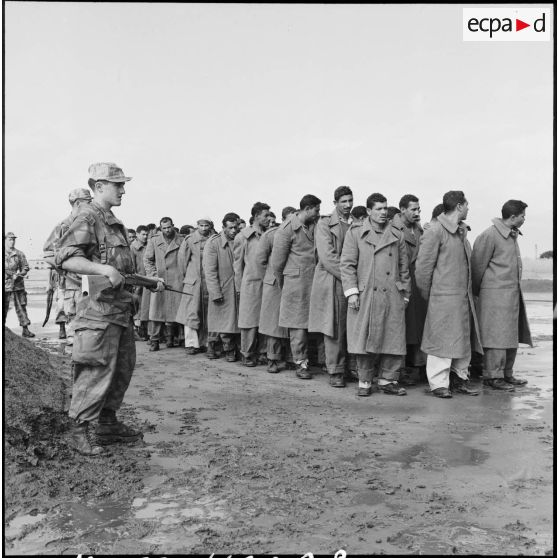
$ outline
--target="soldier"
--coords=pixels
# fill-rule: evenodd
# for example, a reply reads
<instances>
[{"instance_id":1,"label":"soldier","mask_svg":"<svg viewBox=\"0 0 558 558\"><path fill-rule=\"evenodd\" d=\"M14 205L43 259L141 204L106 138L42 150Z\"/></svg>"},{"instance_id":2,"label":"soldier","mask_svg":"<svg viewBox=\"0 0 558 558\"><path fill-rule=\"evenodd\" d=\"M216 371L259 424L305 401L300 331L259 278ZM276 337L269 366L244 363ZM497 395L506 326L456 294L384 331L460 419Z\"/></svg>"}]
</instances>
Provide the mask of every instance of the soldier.
<instances>
[{"instance_id":1,"label":"soldier","mask_svg":"<svg viewBox=\"0 0 558 558\"><path fill-rule=\"evenodd\" d=\"M405 242L402 234L387 220L387 200L381 193L374 193L367 198L367 205L369 218L362 223L353 225L346 236L340 261L341 277L345 295L348 299L347 334L349 351L356 354L359 381L358 396L371 396L373 376L378 372L378 388L387 394L401 396L407 393L398 383L401 359L405 354L405 308L409 301L411 286Z\"/></svg>"},{"instance_id":2,"label":"soldier","mask_svg":"<svg viewBox=\"0 0 558 558\"><path fill-rule=\"evenodd\" d=\"M136 232L133 228L129 228L127 232L128 236L128 241L130 245L130 247L135 240L136 240L137 236Z\"/></svg>"},{"instance_id":3,"label":"soldier","mask_svg":"<svg viewBox=\"0 0 558 558\"><path fill-rule=\"evenodd\" d=\"M134 306L132 288L123 285L124 279L122 274L133 273L135 269L125 227L114 215L110 208L120 205L125 192L124 183L130 180L115 163L94 163L89 168L89 186L94 193L93 203L80 205L77 215L61 238L54 260L57 266L81 276L94 276L82 281L83 294L79 302L75 322L75 337L72 357L74 369L72 395L69 415L74 422L68 440L74 449L86 456L95 456L105 453L104 444L137 440L143 435L118 421L116 415L131 379L136 360L133 322ZM95 440L89 427L90 423L98 420Z\"/></svg>"},{"instance_id":4,"label":"soldier","mask_svg":"<svg viewBox=\"0 0 558 558\"><path fill-rule=\"evenodd\" d=\"M239 320L238 324L241 332L241 347L242 361L245 366L252 367L257 365L257 353L265 350L263 338L258 341L258 331L261 305L262 289L262 283L264 271L256 262L256 252L261 236L268 229L270 209L269 205L261 202L256 202L251 209L253 224L236 235L234 243L235 269L235 284L239 301Z\"/></svg>"},{"instance_id":5,"label":"soldier","mask_svg":"<svg viewBox=\"0 0 558 558\"><path fill-rule=\"evenodd\" d=\"M179 291L182 289L183 275L178 264L178 251L184 239L175 231L172 219L164 216L160 221L161 233L156 234L148 241L144 255L144 265L147 276L161 278L170 287ZM167 349L176 346L175 341L179 334L176 319L177 310L180 305L181 294L169 291L151 293L149 314L150 328L150 351L159 351L162 332L164 323L166 327L166 341Z\"/></svg>"},{"instance_id":6,"label":"soldier","mask_svg":"<svg viewBox=\"0 0 558 558\"><path fill-rule=\"evenodd\" d=\"M10 298L13 298L16 312L22 331L22 337L32 338L36 336L28 328L31 322L28 317L26 309L27 303L27 295L24 284L24 278L30 269L24 253L15 248L16 235L12 232L8 232L5 236L4 273L5 280L4 287L3 314L3 323L5 326L8 311Z\"/></svg>"},{"instance_id":7,"label":"soldier","mask_svg":"<svg viewBox=\"0 0 558 558\"><path fill-rule=\"evenodd\" d=\"M207 314L208 306L208 292L202 264L203 253L206 243L212 235L213 223L210 218L202 218L197 221L198 228L187 237L181 245L178 254L178 263L180 271L184 278L182 289L187 296L182 296L175 320L184 325L185 343L185 354L192 355L204 351L208 344Z\"/></svg>"},{"instance_id":8,"label":"soldier","mask_svg":"<svg viewBox=\"0 0 558 558\"><path fill-rule=\"evenodd\" d=\"M316 261L315 257L314 234L315 223L319 218L321 200L314 195L308 194L301 199L299 211L291 216L286 222L282 223L275 234L271 259L271 264L279 285L282 289L279 320L279 326L289 329L291 351L296 364L296 376L301 379L312 379L308 366L308 325L310 296Z\"/></svg>"},{"instance_id":9,"label":"soldier","mask_svg":"<svg viewBox=\"0 0 558 558\"><path fill-rule=\"evenodd\" d=\"M204 270L209 297L208 312L208 329L221 339L227 362L234 362L236 358L236 339L239 333L238 322L238 303L236 294L233 247L234 239L238 232L238 215L234 213L227 213L224 217L222 223L223 227L221 233L212 236L205 247L202 264Z\"/></svg>"},{"instance_id":10,"label":"soldier","mask_svg":"<svg viewBox=\"0 0 558 558\"><path fill-rule=\"evenodd\" d=\"M55 227L43 247L43 258L57 270L58 276L58 291L57 310L63 309L64 323L60 323L60 329L59 338L67 339L67 345L73 345L73 320L77 311L77 306L81 296L81 279L77 274L56 269L55 257L56 252L59 248L60 239L69 228L71 224L78 214L82 205L91 203L92 199L90 191L84 188L76 188L71 191L68 198L71 208L71 213Z\"/></svg>"},{"instance_id":11,"label":"soldier","mask_svg":"<svg viewBox=\"0 0 558 558\"><path fill-rule=\"evenodd\" d=\"M404 385L411 385L415 383L412 376L425 372L426 356L420 349L426 313L426 305L416 287L415 272L416 259L423 230L420 224L420 206L419 199L410 193L402 197L399 203L400 213L393 218L392 223L403 235L406 244L411 284L411 296L405 312L406 332L406 341L407 349L406 356L402 363L402 369L399 382Z\"/></svg>"},{"instance_id":12,"label":"soldier","mask_svg":"<svg viewBox=\"0 0 558 558\"><path fill-rule=\"evenodd\" d=\"M137 338L144 341L148 340L148 335L147 330L149 318L149 311L151 290L141 287L135 287L135 293L140 299L139 309L134 317ZM146 225L139 225L136 230L136 239L130 244L136 270L137 274L145 275L144 257L148 239L148 230Z\"/></svg>"},{"instance_id":13,"label":"soldier","mask_svg":"<svg viewBox=\"0 0 558 558\"><path fill-rule=\"evenodd\" d=\"M263 234L258 245L256 256L256 264L265 270L262 287L262 300L259 321L259 332L266 337L267 355L268 365L266 370L270 373L279 373L278 362L281 358L285 343L289 338L289 333L287 329L279 326L279 313L281 298L281 290L276 279L269 261L272 254L273 242L277 227L273 227ZM295 208L288 206L283 209L282 215L283 223L291 215L296 212ZM290 350L286 350L287 354L290 355ZM294 363L287 362L287 366Z\"/></svg>"},{"instance_id":14,"label":"soldier","mask_svg":"<svg viewBox=\"0 0 558 558\"><path fill-rule=\"evenodd\" d=\"M508 200L501 209L502 218L493 219L493 225L479 235L475 241L471 258L473 294L478 297L476 306L483 349L483 383L495 390L514 391L515 386L524 386L528 380L517 378L512 374L519 342L532 346L531 335L521 288L521 278L522 264L517 238L521 233L519 229L525 223L525 210L528 205L519 200Z\"/></svg>"},{"instance_id":15,"label":"soldier","mask_svg":"<svg viewBox=\"0 0 558 558\"><path fill-rule=\"evenodd\" d=\"M323 333L326 366L328 374L331 387L345 387L345 375L347 367L347 304L341 283L340 264L340 257L346 234L349 229L351 221L350 213L353 205L353 191L347 186L340 186L334 190L334 203L335 209L331 215L323 217L318 221L315 231L315 242L318 260L315 271L310 299L309 324L309 331Z\"/></svg>"},{"instance_id":16,"label":"soldier","mask_svg":"<svg viewBox=\"0 0 558 558\"><path fill-rule=\"evenodd\" d=\"M427 301L427 310L421 348L427 355L426 371L431 390L434 396L442 398L452 398L452 391L475 396L480 392L469 385L469 364L471 357L471 332L474 336L475 346L482 353L477 320L473 300L470 259L471 249L467 237L468 227L464 221L468 213L468 203L462 191L448 191L443 198L444 213L440 214L425 232L421 240L415 268L416 284L421 296Z\"/></svg>"}]
</instances>

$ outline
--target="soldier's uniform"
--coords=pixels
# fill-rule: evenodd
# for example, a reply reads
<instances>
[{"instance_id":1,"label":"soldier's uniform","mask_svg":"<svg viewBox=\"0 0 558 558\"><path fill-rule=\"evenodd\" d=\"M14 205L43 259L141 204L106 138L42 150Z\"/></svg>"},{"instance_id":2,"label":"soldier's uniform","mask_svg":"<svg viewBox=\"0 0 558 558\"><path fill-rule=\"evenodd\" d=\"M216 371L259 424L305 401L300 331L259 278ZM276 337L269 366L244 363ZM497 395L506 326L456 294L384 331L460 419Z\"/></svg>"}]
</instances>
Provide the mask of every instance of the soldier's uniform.
<instances>
[{"instance_id":1,"label":"soldier's uniform","mask_svg":"<svg viewBox=\"0 0 558 558\"><path fill-rule=\"evenodd\" d=\"M15 308L19 323L23 330L23 337L34 337L34 334L29 331L28 327L31 323L28 317L26 309L27 303L27 295L24 284L24 277L18 274L27 274L29 270L29 266L24 253L14 247L10 249L6 247L4 258L4 290L3 313L3 324L5 325L6 320L9 309L9 301L13 298ZM12 233L7 233L5 238L18 238Z\"/></svg>"},{"instance_id":2,"label":"soldier's uniform","mask_svg":"<svg viewBox=\"0 0 558 558\"><path fill-rule=\"evenodd\" d=\"M114 288L108 278L101 275L92 275L82 279L82 295L78 303L75 321L75 335L72 358L74 368L72 397L69 414L79 426L85 424L85 435L91 444L87 427L88 423L98 419L97 436L102 443L137 439L140 435L116 420L116 412L120 407L131 378L136 360L133 320L135 309L135 300L132 287L122 285L118 288ZM110 265L123 274L135 273L135 268L125 226L114 215L110 209L104 209L93 200L91 204L81 205L75 218L60 240L54 263L60 267L68 259L81 256L93 262ZM129 180L117 166L111 163L99 163L90 167L91 178L119 184ZM92 450L81 453L97 454L101 448L92 445Z\"/></svg>"}]
</instances>

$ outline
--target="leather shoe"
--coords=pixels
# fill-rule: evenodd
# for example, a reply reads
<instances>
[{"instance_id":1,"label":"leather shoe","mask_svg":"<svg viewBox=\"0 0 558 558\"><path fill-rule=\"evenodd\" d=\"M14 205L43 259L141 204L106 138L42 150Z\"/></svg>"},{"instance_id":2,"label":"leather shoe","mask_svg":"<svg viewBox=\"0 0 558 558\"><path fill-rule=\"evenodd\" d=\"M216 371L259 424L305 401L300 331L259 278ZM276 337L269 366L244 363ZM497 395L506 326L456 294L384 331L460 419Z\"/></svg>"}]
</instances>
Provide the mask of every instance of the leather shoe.
<instances>
[{"instance_id":1,"label":"leather shoe","mask_svg":"<svg viewBox=\"0 0 558 558\"><path fill-rule=\"evenodd\" d=\"M480 391L471 387L468 381L460 379L455 381L452 387L452 391L459 393L468 395L475 396L479 395Z\"/></svg>"},{"instance_id":2,"label":"leather shoe","mask_svg":"<svg viewBox=\"0 0 558 558\"><path fill-rule=\"evenodd\" d=\"M331 374L329 378L329 382L330 386L334 387L338 387L340 388L345 387L346 383L345 382L344 375L341 373L337 373L335 374Z\"/></svg>"},{"instance_id":3,"label":"leather shoe","mask_svg":"<svg viewBox=\"0 0 558 558\"><path fill-rule=\"evenodd\" d=\"M371 386L369 387L359 387L357 391L357 396L366 397L371 395L372 393L372 388Z\"/></svg>"},{"instance_id":4,"label":"leather shoe","mask_svg":"<svg viewBox=\"0 0 558 558\"><path fill-rule=\"evenodd\" d=\"M312 379L312 375L308 369L308 368L306 364L297 364L296 367L296 376L301 379Z\"/></svg>"},{"instance_id":5,"label":"leather shoe","mask_svg":"<svg viewBox=\"0 0 558 558\"><path fill-rule=\"evenodd\" d=\"M158 341L152 341L149 350L151 352L158 351L160 350L160 346Z\"/></svg>"},{"instance_id":6,"label":"leather shoe","mask_svg":"<svg viewBox=\"0 0 558 558\"><path fill-rule=\"evenodd\" d=\"M492 388L496 390L511 391L515 391L514 386L507 383L501 378L495 379L487 379L483 381L483 384Z\"/></svg>"},{"instance_id":7,"label":"leather shoe","mask_svg":"<svg viewBox=\"0 0 558 558\"><path fill-rule=\"evenodd\" d=\"M114 422L98 422L95 432L98 444L105 445L122 442L127 443L133 442L143 437L143 432L135 430L121 422L118 421Z\"/></svg>"},{"instance_id":8,"label":"leather shoe","mask_svg":"<svg viewBox=\"0 0 558 558\"><path fill-rule=\"evenodd\" d=\"M276 360L268 360L267 372L272 373L278 373L279 371L278 364Z\"/></svg>"},{"instance_id":9,"label":"leather shoe","mask_svg":"<svg viewBox=\"0 0 558 558\"><path fill-rule=\"evenodd\" d=\"M391 382L384 385L378 385L379 389L385 393L394 395L403 396L407 394L406 390L402 387L396 382Z\"/></svg>"},{"instance_id":10,"label":"leather shoe","mask_svg":"<svg viewBox=\"0 0 558 558\"><path fill-rule=\"evenodd\" d=\"M448 388L437 388L433 390L432 389L432 393L435 397L444 398L452 398L452 395Z\"/></svg>"},{"instance_id":11,"label":"leather shoe","mask_svg":"<svg viewBox=\"0 0 558 558\"><path fill-rule=\"evenodd\" d=\"M185 350L186 354L189 355L194 355L201 351L198 348L194 347L186 347Z\"/></svg>"},{"instance_id":12,"label":"leather shoe","mask_svg":"<svg viewBox=\"0 0 558 558\"><path fill-rule=\"evenodd\" d=\"M251 357L243 357L242 360L242 364L247 367L253 367L257 366L257 362Z\"/></svg>"},{"instance_id":13,"label":"leather shoe","mask_svg":"<svg viewBox=\"0 0 558 558\"><path fill-rule=\"evenodd\" d=\"M399 380L399 384L403 385L404 386L412 386L416 385L416 381L412 378L411 374L407 372L404 372L400 374Z\"/></svg>"},{"instance_id":14,"label":"leather shoe","mask_svg":"<svg viewBox=\"0 0 558 558\"><path fill-rule=\"evenodd\" d=\"M233 348L233 350L226 351L226 359L225 357L226 362L234 362L237 360L236 357L236 352ZM216 359L217 357L215 353L213 351L213 357L209 357L209 353L208 356L209 358Z\"/></svg>"},{"instance_id":15,"label":"leather shoe","mask_svg":"<svg viewBox=\"0 0 558 558\"><path fill-rule=\"evenodd\" d=\"M520 386L526 385L528 382L527 380L516 378L514 376L510 376L508 377L504 377L504 381L509 384Z\"/></svg>"},{"instance_id":16,"label":"leather shoe","mask_svg":"<svg viewBox=\"0 0 558 558\"><path fill-rule=\"evenodd\" d=\"M25 326L22 330L22 337L31 338L35 337L35 334L33 333Z\"/></svg>"}]
</instances>

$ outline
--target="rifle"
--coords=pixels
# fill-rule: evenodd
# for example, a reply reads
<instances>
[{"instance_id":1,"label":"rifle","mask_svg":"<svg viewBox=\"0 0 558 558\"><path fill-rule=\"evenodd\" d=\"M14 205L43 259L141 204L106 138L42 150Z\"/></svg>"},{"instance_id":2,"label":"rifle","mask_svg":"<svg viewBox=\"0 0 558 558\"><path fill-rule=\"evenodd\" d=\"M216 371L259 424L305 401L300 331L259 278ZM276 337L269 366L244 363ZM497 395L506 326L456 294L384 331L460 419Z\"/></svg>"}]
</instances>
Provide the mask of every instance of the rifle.
<instances>
[{"instance_id":1,"label":"rifle","mask_svg":"<svg viewBox=\"0 0 558 558\"><path fill-rule=\"evenodd\" d=\"M142 287L152 290L156 289L159 282L161 282L157 278L149 277L137 274L123 274L124 282L126 285ZM165 284L164 285L164 289L168 291L175 292L181 294L188 294L178 290L172 288Z\"/></svg>"},{"instance_id":2,"label":"rifle","mask_svg":"<svg viewBox=\"0 0 558 558\"><path fill-rule=\"evenodd\" d=\"M82 293L86 295L92 292L98 292L107 289L113 289L112 284L107 277L100 275L82 275ZM157 278L149 277L137 274L121 274L124 279L124 285L143 287L154 291L161 280ZM163 283L165 290L175 292L181 294L188 294L170 287Z\"/></svg>"}]
</instances>

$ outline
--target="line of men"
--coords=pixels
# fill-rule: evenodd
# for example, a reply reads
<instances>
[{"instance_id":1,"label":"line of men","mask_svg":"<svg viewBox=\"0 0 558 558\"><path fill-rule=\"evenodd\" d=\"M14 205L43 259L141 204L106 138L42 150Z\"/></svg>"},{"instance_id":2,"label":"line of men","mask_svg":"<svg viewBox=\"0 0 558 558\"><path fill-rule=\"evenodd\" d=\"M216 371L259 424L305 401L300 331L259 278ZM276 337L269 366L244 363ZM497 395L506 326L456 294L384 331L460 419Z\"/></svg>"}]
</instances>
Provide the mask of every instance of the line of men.
<instances>
[{"instance_id":1,"label":"line of men","mask_svg":"<svg viewBox=\"0 0 558 558\"><path fill-rule=\"evenodd\" d=\"M510 391L527 382L512 375L518 342L532 344L520 287L521 263L517 239L527 205L519 200L510 200L502 207L502 217L477 238L473 251L467 239L468 203L462 191L448 191L433 212L432 221L421 228L419 198L410 194L402 197L398 208L388 208L386 196L376 193L368 197L366 207L354 212L352 189L342 185L334 191L334 212L320 218L321 200L310 194L303 197L298 208L285 207L280 226L270 226L270 206L259 201L252 206L250 226L239 230L240 216L229 212L222 220L222 231L217 235L209 218L199 219L197 229L185 238L177 232L170 217L161 219L160 232L147 241L145 227L137 227L138 239L131 245L138 270L159 278L185 295L165 292L143 295L151 298L148 312L142 303L141 316L151 321L150 350L159 350L162 324L167 323L167 346L176 346L177 326L183 325L185 352L190 355L204 351L211 360L219 357L217 346L221 342L226 361L235 362L239 350L244 365L250 367L266 363L269 373L278 373L282 360L301 379L312 379L309 363L309 337L318 333L331 387L344 387L356 360L359 396L370 396L374 387L390 395L406 395L405 385L413 385L412 377L425 373L434 396L449 398L453 392L476 395L480 392L469 385L469 368L472 351L483 355L483 382L494 389Z\"/></svg>"}]
</instances>

